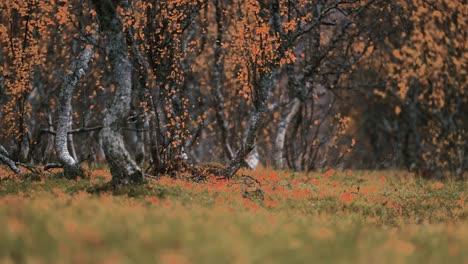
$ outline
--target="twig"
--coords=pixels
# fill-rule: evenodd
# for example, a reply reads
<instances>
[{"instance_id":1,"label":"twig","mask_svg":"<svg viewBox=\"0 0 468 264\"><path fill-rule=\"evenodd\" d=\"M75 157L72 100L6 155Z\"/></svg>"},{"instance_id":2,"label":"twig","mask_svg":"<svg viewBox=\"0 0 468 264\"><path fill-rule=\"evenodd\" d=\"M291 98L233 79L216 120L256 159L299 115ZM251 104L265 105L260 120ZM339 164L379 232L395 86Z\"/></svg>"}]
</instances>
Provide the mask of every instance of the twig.
<instances>
[{"instance_id":1,"label":"twig","mask_svg":"<svg viewBox=\"0 0 468 264\"><path fill-rule=\"evenodd\" d=\"M27 170L33 173L39 174L42 175L42 173L39 167L37 166L35 166L19 162L15 162L16 165L19 166L26 168Z\"/></svg>"},{"instance_id":2,"label":"twig","mask_svg":"<svg viewBox=\"0 0 468 264\"><path fill-rule=\"evenodd\" d=\"M102 129L102 126L97 126L88 128L85 127L77 129L74 129L67 132L69 134L74 134L81 133L90 132ZM42 129L41 132L43 133L47 133L55 135L57 133L53 130L47 129Z\"/></svg>"},{"instance_id":3,"label":"twig","mask_svg":"<svg viewBox=\"0 0 468 264\"><path fill-rule=\"evenodd\" d=\"M160 177L158 176L156 176L148 174L145 173L144 176L152 179L159 180Z\"/></svg>"},{"instance_id":4,"label":"twig","mask_svg":"<svg viewBox=\"0 0 468 264\"><path fill-rule=\"evenodd\" d=\"M54 163L49 163L44 166L44 170L47 171L54 168L62 168L64 167L60 164Z\"/></svg>"}]
</instances>

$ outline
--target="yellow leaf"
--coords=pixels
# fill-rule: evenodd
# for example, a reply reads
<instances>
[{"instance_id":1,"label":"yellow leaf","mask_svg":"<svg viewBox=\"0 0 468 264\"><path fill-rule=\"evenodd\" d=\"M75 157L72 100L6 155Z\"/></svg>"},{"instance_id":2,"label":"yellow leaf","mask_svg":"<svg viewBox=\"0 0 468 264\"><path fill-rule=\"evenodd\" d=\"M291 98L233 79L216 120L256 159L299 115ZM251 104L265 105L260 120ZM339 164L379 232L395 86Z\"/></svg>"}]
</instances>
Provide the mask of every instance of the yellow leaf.
<instances>
[{"instance_id":1,"label":"yellow leaf","mask_svg":"<svg viewBox=\"0 0 468 264\"><path fill-rule=\"evenodd\" d=\"M401 108L398 106L396 106L395 108L395 112L398 116L401 112Z\"/></svg>"}]
</instances>

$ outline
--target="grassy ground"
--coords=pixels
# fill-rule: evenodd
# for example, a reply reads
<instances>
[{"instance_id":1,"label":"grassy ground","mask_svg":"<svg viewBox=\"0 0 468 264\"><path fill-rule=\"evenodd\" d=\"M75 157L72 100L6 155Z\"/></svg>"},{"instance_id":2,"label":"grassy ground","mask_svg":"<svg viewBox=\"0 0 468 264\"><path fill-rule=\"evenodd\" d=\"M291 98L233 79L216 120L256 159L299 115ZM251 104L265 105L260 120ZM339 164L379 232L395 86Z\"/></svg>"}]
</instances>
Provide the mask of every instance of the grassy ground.
<instances>
[{"instance_id":1,"label":"grassy ground","mask_svg":"<svg viewBox=\"0 0 468 264\"><path fill-rule=\"evenodd\" d=\"M56 174L37 176L11 176L0 167L0 263L309 263L468 263L468 226L466 205L467 183L453 182L440 183L417 180L403 172L329 171L325 173L303 174L273 171L262 169L255 172L245 171L233 181L208 180L205 184L167 178L151 180L143 186L114 189L100 187L111 178L106 170L94 170L84 179L70 181L58 178Z\"/></svg>"}]
</instances>

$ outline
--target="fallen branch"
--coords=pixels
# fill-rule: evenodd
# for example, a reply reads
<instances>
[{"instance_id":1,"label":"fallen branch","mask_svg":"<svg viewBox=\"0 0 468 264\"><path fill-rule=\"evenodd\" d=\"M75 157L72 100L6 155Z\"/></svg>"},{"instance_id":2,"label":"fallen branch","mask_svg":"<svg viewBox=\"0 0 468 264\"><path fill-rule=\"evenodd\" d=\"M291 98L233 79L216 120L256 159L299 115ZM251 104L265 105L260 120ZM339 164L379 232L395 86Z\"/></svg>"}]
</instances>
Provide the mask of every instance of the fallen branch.
<instances>
[{"instance_id":1,"label":"fallen branch","mask_svg":"<svg viewBox=\"0 0 468 264\"><path fill-rule=\"evenodd\" d=\"M58 168L62 168L64 167L60 164L56 163L49 163L44 166L44 170L47 171L51 169Z\"/></svg>"},{"instance_id":2,"label":"fallen branch","mask_svg":"<svg viewBox=\"0 0 468 264\"><path fill-rule=\"evenodd\" d=\"M15 162L16 165L19 166L26 168L27 170L33 173L37 174L42 175L42 171L41 171L39 166L35 166L19 162Z\"/></svg>"},{"instance_id":3,"label":"fallen branch","mask_svg":"<svg viewBox=\"0 0 468 264\"><path fill-rule=\"evenodd\" d=\"M9 154L6 149L2 146L0 144L0 154L2 154L6 156L9 156Z\"/></svg>"},{"instance_id":4,"label":"fallen branch","mask_svg":"<svg viewBox=\"0 0 468 264\"><path fill-rule=\"evenodd\" d=\"M159 180L160 177L148 174L144 173L144 176L152 179Z\"/></svg>"},{"instance_id":5,"label":"fallen branch","mask_svg":"<svg viewBox=\"0 0 468 264\"><path fill-rule=\"evenodd\" d=\"M8 166L11 170L17 174L22 174L22 171L17 167L17 163L10 159L8 156L4 155L5 154L2 150L0 153L0 163L2 163Z\"/></svg>"}]
</instances>

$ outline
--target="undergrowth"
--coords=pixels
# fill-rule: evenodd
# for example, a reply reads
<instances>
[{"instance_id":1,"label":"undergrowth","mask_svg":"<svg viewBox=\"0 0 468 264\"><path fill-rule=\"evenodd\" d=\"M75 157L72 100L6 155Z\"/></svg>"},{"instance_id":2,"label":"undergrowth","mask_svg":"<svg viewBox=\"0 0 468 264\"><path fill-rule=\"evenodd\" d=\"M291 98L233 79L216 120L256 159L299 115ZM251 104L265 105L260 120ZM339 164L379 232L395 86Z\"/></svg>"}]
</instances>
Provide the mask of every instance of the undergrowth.
<instances>
[{"instance_id":1,"label":"undergrowth","mask_svg":"<svg viewBox=\"0 0 468 264\"><path fill-rule=\"evenodd\" d=\"M27 263L141 263L153 262L164 263L300 263L316 261L322 263L467 263L468 257L468 228L466 209L466 182L434 182L416 179L412 175L397 171L330 171L309 174L261 169L254 171L243 170L232 180L221 179L207 166L203 171L206 176L202 181L195 181L182 175L148 180L145 184L134 186L115 186L110 183L110 174L105 168L89 170L85 178L72 181L60 178L60 171L38 174L12 175L0 167L0 262Z\"/></svg>"}]
</instances>

